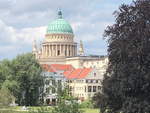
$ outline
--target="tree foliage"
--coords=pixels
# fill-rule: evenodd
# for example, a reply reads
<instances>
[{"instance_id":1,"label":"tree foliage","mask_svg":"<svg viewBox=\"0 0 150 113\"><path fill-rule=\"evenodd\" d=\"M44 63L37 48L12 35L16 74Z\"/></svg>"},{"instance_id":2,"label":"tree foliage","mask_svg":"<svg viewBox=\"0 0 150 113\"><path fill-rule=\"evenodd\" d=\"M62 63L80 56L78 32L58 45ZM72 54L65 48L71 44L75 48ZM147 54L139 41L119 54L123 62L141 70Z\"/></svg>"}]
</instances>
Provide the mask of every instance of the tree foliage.
<instances>
[{"instance_id":1,"label":"tree foliage","mask_svg":"<svg viewBox=\"0 0 150 113\"><path fill-rule=\"evenodd\" d=\"M83 113L83 110L81 110L79 105L75 99L71 96L69 94L68 88L66 88L62 89L60 92L59 90L57 101L58 99L57 106L55 106L53 110L50 112L55 113Z\"/></svg>"},{"instance_id":2,"label":"tree foliage","mask_svg":"<svg viewBox=\"0 0 150 113\"><path fill-rule=\"evenodd\" d=\"M39 64L36 60L32 54L28 53L29 54L25 54L17 56L16 58L10 61L9 60L5 60L1 61L0 66L0 84L0 88L4 87L8 89L16 98L16 102L20 105L37 105L39 102L39 88L43 86L43 79L41 75L42 70Z\"/></svg>"},{"instance_id":3,"label":"tree foliage","mask_svg":"<svg viewBox=\"0 0 150 113\"><path fill-rule=\"evenodd\" d=\"M119 11L115 11L114 16L115 14L116 20L114 25L108 27L105 32L104 36L108 38L108 42L109 46L108 47L109 65L102 84L102 92L99 96L99 100L101 112L103 113L107 112L108 113L150 113L150 0L138 0L129 5L124 4L119 7Z\"/></svg>"},{"instance_id":4,"label":"tree foliage","mask_svg":"<svg viewBox=\"0 0 150 113\"><path fill-rule=\"evenodd\" d=\"M2 107L10 105L10 103L12 103L15 99L15 98L7 88L1 88L0 91L0 107Z\"/></svg>"}]
</instances>

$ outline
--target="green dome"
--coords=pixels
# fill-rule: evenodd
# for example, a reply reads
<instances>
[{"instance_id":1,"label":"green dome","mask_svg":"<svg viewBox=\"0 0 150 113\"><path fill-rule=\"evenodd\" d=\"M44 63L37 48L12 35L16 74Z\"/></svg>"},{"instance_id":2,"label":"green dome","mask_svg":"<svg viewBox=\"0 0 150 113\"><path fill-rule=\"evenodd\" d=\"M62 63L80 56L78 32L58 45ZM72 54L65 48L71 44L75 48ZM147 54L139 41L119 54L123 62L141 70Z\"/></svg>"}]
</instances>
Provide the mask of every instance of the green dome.
<instances>
[{"instance_id":1,"label":"green dome","mask_svg":"<svg viewBox=\"0 0 150 113\"><path fill-rule=\"evenodd\" d=\"M62 34L73 34L73 31L70 25L67 21L62 18L62 13L60 10L58 13L58 19L54 21L49 24L47 30L47 34L64 33Z\"/></svg>"}]
</instances>

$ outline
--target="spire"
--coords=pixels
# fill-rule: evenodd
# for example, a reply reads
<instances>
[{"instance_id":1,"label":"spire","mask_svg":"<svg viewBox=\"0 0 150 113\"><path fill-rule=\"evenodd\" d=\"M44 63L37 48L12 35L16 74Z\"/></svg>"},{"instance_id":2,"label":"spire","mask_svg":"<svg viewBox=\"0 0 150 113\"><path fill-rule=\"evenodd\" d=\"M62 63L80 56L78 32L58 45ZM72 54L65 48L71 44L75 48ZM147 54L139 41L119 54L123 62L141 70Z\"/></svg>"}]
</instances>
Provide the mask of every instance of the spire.
<instances>
[{"instance_id":1,"label":"spire","mask_svg":"<svg viewBox=\"0 0 150 113\"><path fill-rule=\"evenodd\" d=\"M84 54L84 50L82 40L80 40L79 53L80 56L83 56Z\"/></svg>"},{"instance_id":2,"label":"spire","mask_svg":"<svg viewBox=\"0 0 150 113\"><path fill-rule=\"evenodd\" d=\"M58 18L61 19L62 19L62 12L60 8L58 11Z\"/></svg>"},{"instance_id":3,"label":"spire","mask_svg":"<svg viewBox=\"0 0 150 113\"><path fill-rule=\"evenodd\" d=\"M37 51L36 40L34 39L32 47L32 51L35 52Z\"/></svg>"},{"instance_id":4,"label":"spire","mask_svg":"<svg viewBox=\"0 0 150 113\"><path fill-rule=\"evenodd\" d=\"M40 40L40 43L39 52L37 53L41 54L42 52L42 42Z\"/></svg>"}]
</instances>

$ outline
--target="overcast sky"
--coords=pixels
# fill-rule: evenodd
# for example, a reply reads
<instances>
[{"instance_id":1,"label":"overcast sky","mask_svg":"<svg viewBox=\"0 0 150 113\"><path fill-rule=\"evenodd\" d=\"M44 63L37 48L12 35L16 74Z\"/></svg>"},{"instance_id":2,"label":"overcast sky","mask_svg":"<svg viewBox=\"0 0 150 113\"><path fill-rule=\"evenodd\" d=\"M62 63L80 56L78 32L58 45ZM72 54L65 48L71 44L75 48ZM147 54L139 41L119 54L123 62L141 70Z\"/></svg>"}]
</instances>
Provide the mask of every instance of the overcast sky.
<instances>
[{"instance_id":1,"label":"overcast sky","mask_svg":"<svg viewBox=\"0 0 150 113\"><path fill-rule=\"evenodd\" d=\"M33 39L36 39L39 44L45 37L44 37L48 23L49 23L57 18L57 12L60 7L63 13L63 17L70 23L73 29L75 36L75 41L79 43L79 40L83 40L84 47L87 54L92 54L107 55L107 45L106 40L103 40L103 35L104 31L108 25L112 25L115 20L112 14L122 3L130 4L132 0L0 0L0 60L5 58L12 59L17 55L22 53L31 52L32 50L32 45Z\"/></svg>"}]
</instances>

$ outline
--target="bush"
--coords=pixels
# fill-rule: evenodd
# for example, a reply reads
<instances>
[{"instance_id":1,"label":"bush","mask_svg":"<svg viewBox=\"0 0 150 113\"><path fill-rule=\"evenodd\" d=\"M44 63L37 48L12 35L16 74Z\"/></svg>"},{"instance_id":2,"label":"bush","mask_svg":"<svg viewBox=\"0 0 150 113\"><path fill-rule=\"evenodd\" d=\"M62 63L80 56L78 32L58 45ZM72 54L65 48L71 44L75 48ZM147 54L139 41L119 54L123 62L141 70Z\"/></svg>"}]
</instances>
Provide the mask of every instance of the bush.
<instances>
[{"instance_id":1,"label":"bush","mask_svg":"<svg viewBox=\"0 0 150 113\"><path fill-rule=\"evenodd\" d=\"M69 101L71 102L66 103L65 100L62 100L60 103L59 102L57 107L56 105L52 111L52 113L83 113L83 110L81 110L79 104L76 102L72 100Z\"/></svg>"},{"instance_id":2,"label":"bush","mask_svg":"<svg viewBox=\"0 0 150 113\"><path fill-rule=\"evenodd\" d=\"M16 99L14 97L7 88L3 88L1 89L0 90L0 107L5 106L9 106L13 101L14 100Z\"/></svg>"},{"instance_id":3,"label":"bush","mask_svg":"<svg viewBox=\"0 0 150 113\"><path fill-rule=\"evenodd\" d=\"M84 101L80 104L81 109L82 108L93 108L93 104L91 100L86 100Z\"/></svg>"}]
</instances>

